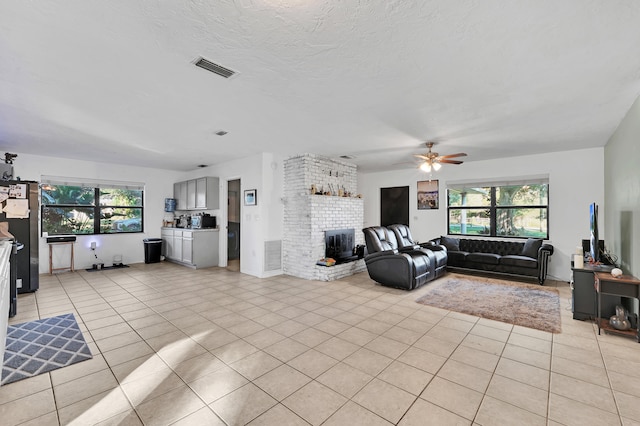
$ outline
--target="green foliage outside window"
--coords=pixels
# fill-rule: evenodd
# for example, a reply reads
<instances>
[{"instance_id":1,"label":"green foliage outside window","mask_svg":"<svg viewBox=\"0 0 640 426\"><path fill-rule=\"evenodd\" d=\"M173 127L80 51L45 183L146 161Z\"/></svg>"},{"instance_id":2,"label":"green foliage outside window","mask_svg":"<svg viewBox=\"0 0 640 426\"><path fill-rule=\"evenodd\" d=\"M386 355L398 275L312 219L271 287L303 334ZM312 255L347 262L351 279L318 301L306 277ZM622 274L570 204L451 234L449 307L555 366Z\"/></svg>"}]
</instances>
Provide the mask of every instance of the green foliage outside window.
<instances>
[{"instance_id":1,"label":"green foliage outside window","mask_svg":"<svg viewBox=\"0 0 640 426\"><path fill-rule=\"evenodd\" d=\"M480 235L505 237L548 238L548 184L512 185L485 187L470 187L448 189L448 233L462 235Z\"/></svg>"},{"instance_id":2,"label":"green foliage outside window","mask_svg":"<svg viewBox=\"0 0 640 426\"><path fill-rule=\"evenodd\" d=\"M67 185L43 185L41 190L42 218L42 231L51 235L66 234L98 234L143 232L143 191L117 188L97 188Z\"/></svg>"}]
</instances>

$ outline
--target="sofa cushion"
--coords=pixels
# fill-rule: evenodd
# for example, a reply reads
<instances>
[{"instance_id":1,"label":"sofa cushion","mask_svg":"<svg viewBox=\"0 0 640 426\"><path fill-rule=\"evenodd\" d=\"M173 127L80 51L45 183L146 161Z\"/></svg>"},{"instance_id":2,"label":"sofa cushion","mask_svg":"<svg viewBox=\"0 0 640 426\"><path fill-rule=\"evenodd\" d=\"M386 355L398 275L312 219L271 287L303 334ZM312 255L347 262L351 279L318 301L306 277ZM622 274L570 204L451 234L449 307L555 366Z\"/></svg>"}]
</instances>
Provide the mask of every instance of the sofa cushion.
<instances>
[{"instance_id":1,"label":"sofa cushion","mask_svg":"<svg viewBox=\"0 0 640 426\"><path fill-rule=\"evenodd\" d=\"M447 254L447 259L446 261L447 265L452 266L463 266L466 258L469 253L461 251L448 251Z\"/></svg>"},{"instance_id":2,"label":"sofa cushion","mask_svg":"<svg viewBox=\"0 0 640 426\"><path fill-rule=\"evenodd\" d=\"M497 254L502 256L507 255L521 255L522 249L524 242L515 242L499 240L469 239L460 239L459 247L461 251L466 251L472 253L490 253Z\"/></svg>"},{"instance_id":3,"label":"sofa cushion","mask_svg":"<svg viewBox=\"0 0 640 426\"><path fill-rule=\"evenodd\" d=\"M537 260L531 258L526 256L510 255L506 255L508 256L503 256L500 260L500 264L503 265L522 267L533 268L537 268Z\"/></svg>"},{"instance_id":4,"label":"sofa cushion","mask_svg":"<svg viewBox=\"0 0 640 426\"><path fill-rule=\"evenodd\" d=\"M438 250L432 251L432 252L436 261L436 268L446 266L447 262L447 252L445 251L436 251Z\"/></svg>"},{"instance_id":5,"label":"sofa cushion","mask_svg":"<svg viewBox=\"0 0 640 426\"><path fill-rule=\"evenodd\" d=\"M440 240L440 244L445 246L446 247L448 251L458 251L460 250L459 245L459 240L455 238L451 238L443 236L441 236Z\"/></svg>"},{"instance_id":6,"label":"sofa cushion","mask_svg":"<svg viewBox=\"0 0 640 426\"><path fill-rule=\"evenodd\" d=\"M490 253L471 253L465 258L470 262L474 262L487 264L494 265L499 265L501 256L496 254Z\"/></svg>"},{"instance_id":7,"label":"sofa cushion","mask_svg":"<svg viewBox=\"0 0 640 426\"><path fill-rule=\"evenodd\" d=\"M525 243L522 250L521 255L535 259L539 258L538 257L538 252L542 244L542 239L535 239L529 238Z\"/></svg>"}]
</instances>

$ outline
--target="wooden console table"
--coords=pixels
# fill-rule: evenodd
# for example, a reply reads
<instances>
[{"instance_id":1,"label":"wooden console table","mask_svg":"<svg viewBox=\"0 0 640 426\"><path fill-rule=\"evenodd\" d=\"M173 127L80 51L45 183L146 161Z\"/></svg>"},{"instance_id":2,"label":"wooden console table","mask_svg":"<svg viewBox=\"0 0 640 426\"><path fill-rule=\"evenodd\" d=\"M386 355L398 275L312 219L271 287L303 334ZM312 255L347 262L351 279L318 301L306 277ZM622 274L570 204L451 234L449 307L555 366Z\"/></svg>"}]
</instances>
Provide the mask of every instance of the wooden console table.
<instances>
[{"instance_id":1,"label":"wooden console table","mask_svg":"<svg viewBox=\"0 0 640 426\"><path fill-rule=\"evenodd\" d=\"M640 342L640 321L638 322L636 330L619 330L614 328L609 324L609 320L605 318L601 318L601 296L605 294L623 297L634 298L640 301L640 280L632 276L627 275L623 275L617 278L613 277L610 273L594 272L595 282L595 287L598 297L598 309L597 313L598 335L601 329L611 333L619 334L631 337L635 337L638 342Z\"/></svg>"},{"instance_id":2,"label":"wooden console table","mask_svg":"<svg viewBox=\"0 0 640 426\"><path fill-rule=\"evenodd\" d=\"M52 275L54 271L65 270L69 270L74 273L74 247L75 241L66 241L64 242L56 242L48 243L49 247L49 274ZM68 267L53 268L53 245L70 245L70 263Z\"/></svg>"}]
</instances>

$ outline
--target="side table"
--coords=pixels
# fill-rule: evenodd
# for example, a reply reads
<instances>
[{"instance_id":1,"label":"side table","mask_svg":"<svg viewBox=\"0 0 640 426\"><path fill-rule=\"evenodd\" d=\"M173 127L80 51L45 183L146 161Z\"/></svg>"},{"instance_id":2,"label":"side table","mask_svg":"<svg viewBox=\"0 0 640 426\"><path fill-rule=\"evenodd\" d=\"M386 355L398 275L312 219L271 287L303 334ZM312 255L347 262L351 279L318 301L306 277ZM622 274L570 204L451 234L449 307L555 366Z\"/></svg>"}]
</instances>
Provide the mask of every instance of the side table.
<instances>
[{"instance_id":1,"label":"side table","mask_svg":"<svg viewBox=\"0 0 640 426\"><path fill-rule=\"evenodd\" d=\"M613 277L610 273L594 272L595 281L594 285L598 296L598 310L597 314L598 332L600 334L601 329L611 333L634 337L640 343L640 324L637 324L636 330L619 330L611 327L607 318L601 318L601 298L603 294L613 295L623 297L634 298L640 301L640 280L632 276L627 275L623 275L617 278Z\"/></svg>"},{"instance_id":2,"label":"side table","mask_svg":"<svg viewBox=\"0 0 640 426\"><path fill-rule=\"evenodd\" d=\"M66 241L64 242L54 242L48 243L49 247L49 274L52 275L54 271L65 270L69 270L74 273L74 247L75 241ZM53 268L53 246L57 245L70 245L70 262L68 267Z\"/></svg>"}]
</instances>

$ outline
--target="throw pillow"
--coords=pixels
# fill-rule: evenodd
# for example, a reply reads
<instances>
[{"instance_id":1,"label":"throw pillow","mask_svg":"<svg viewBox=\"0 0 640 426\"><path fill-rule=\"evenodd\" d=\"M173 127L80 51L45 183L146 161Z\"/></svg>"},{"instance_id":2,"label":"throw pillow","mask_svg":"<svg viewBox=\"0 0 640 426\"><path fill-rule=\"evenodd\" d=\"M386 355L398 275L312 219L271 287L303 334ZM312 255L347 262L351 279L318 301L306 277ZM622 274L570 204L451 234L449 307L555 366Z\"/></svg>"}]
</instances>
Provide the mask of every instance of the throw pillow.
<instances>
[{"instance_id":1,"label":"throw pillow","mask_svg":"<svg viewBox=\"0 0 640 426\"><path fill-rule=\"evenodd\" d=\"M536 259L538 258L538 251L542 244L542 239L535 239L529 238L525 243L522 250L521 255Z\"/></svg>"},{"instance_id":2,"label":"throw pillow","mask_svg":"<svg viewBox=\"0 0 640 426\"><path fill-rule=\"evenodd\" d=\"M444 245L448 251L459 251L459 240L455 238L451 238L443 236L441 236L440 241L441 245Z\"/></svg>"}]
</instances>

